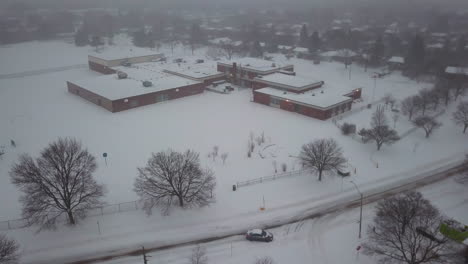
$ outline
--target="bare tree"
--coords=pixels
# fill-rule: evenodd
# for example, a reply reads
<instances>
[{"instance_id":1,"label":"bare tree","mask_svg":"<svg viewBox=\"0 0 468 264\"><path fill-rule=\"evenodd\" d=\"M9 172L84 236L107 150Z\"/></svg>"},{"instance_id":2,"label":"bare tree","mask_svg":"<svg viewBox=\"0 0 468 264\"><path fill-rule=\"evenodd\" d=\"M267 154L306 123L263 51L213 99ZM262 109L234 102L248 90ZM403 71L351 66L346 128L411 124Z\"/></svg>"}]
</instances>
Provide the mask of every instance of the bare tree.
<instances>
[{"instance_id":1,"label":"bare tree","mask_svg":"<svg viewBox=\"0 0 468 264\"><path fill-rule=\"evenodd\" d=\"M5 264L14 264L18 263L19 259L19 251L20 247L18 243L15 240L7 238L4 234L0 234L0 263Z\"/></svg>"},{"instance_id":2,"label":"bare tree","mask_svg":"<svg viewBox=\"0 0 468 264\"><path fill-rule=\"evenodd\" d=\"M54 228L58 218L64 214L67 216L69 224L73 225L76 224L76 218L83 218L88 210L101 205L100 199L104 194L104 187L96 182L92 175L97 167L95 159L86 149L83 149L81 143L74 139L67 138L63 139L61 138L57 141L49 144L49 146L42 151L40 156L34 160L31 156L24 154L20 157L19 162L15 164L10 172L11 181L24 193L20 200L23 205L22 213L25 218L29 219L29 224L37 224L44 228Z\"/></svg>"},{"instance_id":3,"label":"bare tree","mask_svg":"<svg viewBox=\"0 0 468 264\"><path fill-rule=\"evenodd\" d=\"M377 146L378 151L384 143L388 145L392 144L400 139L396 131L388 127L383 107L378 106L372 117L371 128L367 129L364 128L360 130L358 134L362 137L363 141L366 143L370 141L375 141Z\"/></svg>"},{"instance_id":4,"label":"bare tree","mask_svg":"<svg viewBox=\"0 0 468 264\"><path fill-rule=\"evenodd\" d=\"M220 156L223 162L223 164L225 164L225 160L226 161L228 157L228 153L222 153L221 156Z\"/></svg>"},{"instance_id":5,"label":"bare tree","mask_svg":"<svg viewBox=\"0 0 468 264\"><path fill-rule=\"evenodd\" d=\"M413 125L424 130L426 134L426 138L427 138L432 134L433 130L441 127L442 125L441 123L437 121L434 117L426 116L420 116L413 120Z\"/></svg>"},{"instance_id":6,"label":"bare tree","mask_svg":"<svg viewBox=\"0 0 468 264\"><path fill-rule=\"evenodd\" d=\"M392 110L396 102L396 99L392 96L394 95L388 94L386 94L383 99L384 99L384 102L386 107L390 105L390 106Z\"/></svg>"},{"instance_id":7,"label":"bare tree","mask_svg":"<svg viewBox=\"0 0 468 264\"><path fill-rule=\"evenodd\" d=\"M273 160L272 163L275 173L277 173L277 161L275 160Z\"/></svg>"},{"instance_id":8,"label":"bare tree","mask_svg":"<svg viewBox=\"0 0 468 264\"><path fill-rule=\"evenodd\" d=\"M385 263L393 262L413 264L428 263L445 263L445 259L441 257L446 249L446 239L437 237L439 226L443 219L436 208L418 192L409 192L384 199L376 205L376 214L373 224L367 228L368 240L364 245L364 253L368 255L376 255L381 257L380 262Z\"/></svg>"},{"instance_id":9,"label":"bare tree","mask_svg":"<svg viewBox=\"0 0 468 264\"><path fill-rule=\"evenodd\" d=\"M189 260L190 260L189 264L207 264L208 262L208 258L206 252L206 248L199 245L198 245L192 250L192 254Z\"/></svg>"},{"instance_id":10,"label":"bare tree","mask_svg":"<svg viewBox=\"0 0 468 264\"><path fill-rule=\"evenodd\" d=\"M438 97L442 99L444 102L445 106L447 106L451 98L451 90L449 85L446 80L445 80L442 79L438 80L433 89L436 94L438 94Z\"/></svg>"},{"instance_id":11,"label":"bare tree","mask_svg":"<svg viewBox=\"0 0 468 264\"><path fill-rule=\"evenodd\" d=\"M417 102L419 101L418 96L412 96L404 99L401 103L401 108L402 112L404 115L408 115L409 120L411 120L414 114L419 111L419 106Z\"/></svg>"},{"instance_id":12,"label":"bare tree","mask_svg":"<svg viewBox=\"0 0 468 264\"><path fill-rule=\"evenodd\" d=\"M432 101L433 93L428 89L423 89L419 91L419 100L416 101L419 106L420 110L421 108L422 115L425 115L425 113Z\"/></svg>"},{"instance_id":13,"label":"bare tree","mask_svg":"<svg viewBox=\"0 0 468 264\"><path fill-rule=\"evenodd\" d=\"M281 166L283 172L286 172L287 170L287 164L286 163L282 163Z\"/></svg>"},{"instance_id":14,"label":"bare tree","mask_svg":"<svg viewBox=\"0 0 468 264\"><path fill-rule=\"evenodd\" d=\"M235 51L235 47L232 43L228 42L229 43L223 43L221 46L221 48L223 52L228 60L231 60L233 55L234 55Z\"/></svg>"},{"instance_id":15,"label":"bare tree","mask_svg":"<svg viewBox=\"0 0 468 264\"><path fill-rule=\"evenodd\" d=\"M212 154L213 161L215 160L218 155L219 150L219 146L215 145L213 148L211 155Z\"/></svg>"},{"instance_id":16,"label":"bare tree","mask_svg":"<svg viewBox=\"0 0 468 264\"><path fill-rule=\"evenodd\" d=\"M271 257L264 257L257 259L255 262L255 264L273 264L275 263Z\"/></svg>"},{"instance_id":17,"label":"bare tree","mask_svg":"<svg viewBox=\"0 0 468 264\"><path fill-rule=\"evenodd\" d=\"M299 155L299 160L307 167L313 170L318 172L319 176L319 181L321 181L323 172L342 168L346 162L346 160L343 156L343 152L341 148L338 144L334 139L319 139L310 143L303 145L301 151Z\"/></svg>"},{"instance_id":18,"label":"bare tree","mask_svg":"<svg viewBox=\"0 0 468 264\"><path fill-rule=\"evenodd\" d=\"M153 207L158 206L162 206L163 213L168 213L172 204L177 200L179 207L192 207L196 206L200 207L208 205L213 199L212 193L216 184L214 174L208 169L203 169L200 167L199 154L191 150L188 150L182 153L170 150L163 152L153 153L146 166L138 169L139 174L136 179L134 185L134 190L141 198L145 200L144 207L148 214L151 213Z\"/></svg>"},{"instance_id":19,"label":"bare tree","mask_svg":"<svg viewBox=\"0 0 468 264\"><path fill-rule=\"evenodd\" d=\"M465 133L468 127L468 101L463 101L462 103L461 101L457 107L457 109L453 114L453 119L456 124L459 125L463 126L463 133Z\"/></svg>"},{"instance_id":20,"label":"bare tree","mask_svg":"<svg viewBox=\"0 0 468 264\"><path fill-rule=\"evenodd\" d=\"M399 113L395 112L394 114L393 112L392 118L394 126L393 125L394 130L396 128L396 124L399 119L400 116Z\"/></svg>"}]
</instances>

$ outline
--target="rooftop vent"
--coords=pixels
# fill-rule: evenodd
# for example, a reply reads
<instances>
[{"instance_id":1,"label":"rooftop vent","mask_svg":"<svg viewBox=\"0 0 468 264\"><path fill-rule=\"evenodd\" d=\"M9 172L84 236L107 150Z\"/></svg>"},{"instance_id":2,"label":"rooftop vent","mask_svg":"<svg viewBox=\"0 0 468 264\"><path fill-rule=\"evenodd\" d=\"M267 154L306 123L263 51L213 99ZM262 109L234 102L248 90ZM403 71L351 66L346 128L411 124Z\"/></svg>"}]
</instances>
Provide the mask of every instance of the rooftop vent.
<instances>
[{"instance_id":1,"label":"rooftop vent","mask_svg":"<svg viewBox=\"0 0 468 264\"><path fill-rule=\"evenodd\" d=\"M312 93L312 96L315 96L315 93Z\"/></svg>"},{"instance_id":2,"label":"rooftop vent","mask_svg":"<svg viewBox=\"0 0 468 264\"><path fill-rule=\"evenodd\" d=\"M321 93L323 94L324 92L322 89Z\"/></svg>"},{"instance_id":3,"label":"rooftop vent","mask_svg":"<svg viewBox=\"0 0 468 264\"><path fill-rule=\"evenodd\" d=\"M151 81L143 81L142 83L144 87L151 87L153 85Z\"/></svg>"},{"instance_id":4,"label":"rooftop vent","mask_svg":"<svg viewBox=\"0 0 468 264\"><path fill-rule=\"evenodd\" d=\"M119 80L120 79L126 79L128 77L127 73L119 71L117 74Z\"/></svg>"}]
</instances>

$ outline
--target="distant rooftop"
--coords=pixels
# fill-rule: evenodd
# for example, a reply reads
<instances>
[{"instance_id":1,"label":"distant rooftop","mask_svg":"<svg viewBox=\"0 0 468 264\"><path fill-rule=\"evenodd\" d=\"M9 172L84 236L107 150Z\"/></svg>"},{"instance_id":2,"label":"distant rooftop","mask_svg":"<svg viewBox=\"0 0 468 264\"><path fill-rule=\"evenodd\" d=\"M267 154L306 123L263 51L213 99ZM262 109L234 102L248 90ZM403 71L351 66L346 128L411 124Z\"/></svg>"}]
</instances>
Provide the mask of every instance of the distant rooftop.
<instances>
[{"instance_id":1,"label":"distant rooftop","mask_svg":"<svg viewBox=\"0 0 468 264\"><path fill-rule=\"evenodd\" d=\"M283 65L276 62L260 59L256 58L244 57L246 58L242 58L235 60L218 62L218 64L228 65L226 66L232 67L233 63L236 63L238 67L254 71L261 72L273 72L287 67L291 67L294 65Z\"/></svg>"},{"instance_id":2,"label":"distant rooftop","mask_svg":"<svg viewBox=\"0 0 468 264\"><path fill-rule=\"evenodd\" d=\"M391 57L388 61L388 62L395 63L399 63L403 64L405 63L405 59L402 57L395 56Z\"/></svg>"},{"instance_id":3,"label":"distant rooftop","mask_svg":"<svg viewBox=\"0 0 468 264\"><path fill-rule=\"evenodd\" d=\"M156 72L151 74L146 74L144 78L140 79L144 75L136 76L133 74L127 74L129 75L127 79L118 79L117 74L107 75L81 80L71 82L89 91L111 100L116 100L160 91L172 89L185 86L200 83L191 80L173 75L157 73ZM152 87L144 87L141 81L152 81Z\"/></svg>"},{"instance_id":4,"label":"distant rooftop","mask_svg":"<svg viewBox=\"0 0 468 264\"><path fill-rule=\"evenodd\" d=\"M451 74L455 74L468 75L468 68L462 67L458 67L448 66L445 71L446 73Z\"/></svg>"},{"instance_id":5,"label":"distant rooftop","mask_svg":"<svg viewBox=\"0 0 468 264\"><path fill-rule=\"evenodd\" d=\"M352 101L352 98L342 95L345 93L340 93L336 91L329 89L323 88L314 90L300 94L293 93L289 92L286 92L270 87L259 89L254 91L265 94L266 94L280 98L307 105L314 106L319 108L326 109L338 104L350 101Z\"/></svg>"},{"instance_id":6,"label":"distant rooftop","mask_svg":"<svg viewBox=\"0 0 468 264\"><path fill-rule=\"evenodd\" d=\"M162 54L158 54L151 50L142 48L134 47L116 46L112 46L112 47L104 49L103 51L99 52L93 52L89 54L91 56L106 60L114 60L127 58L131 57L135 57L155 55L160 55Z\"/></svg>"}]
</instances>

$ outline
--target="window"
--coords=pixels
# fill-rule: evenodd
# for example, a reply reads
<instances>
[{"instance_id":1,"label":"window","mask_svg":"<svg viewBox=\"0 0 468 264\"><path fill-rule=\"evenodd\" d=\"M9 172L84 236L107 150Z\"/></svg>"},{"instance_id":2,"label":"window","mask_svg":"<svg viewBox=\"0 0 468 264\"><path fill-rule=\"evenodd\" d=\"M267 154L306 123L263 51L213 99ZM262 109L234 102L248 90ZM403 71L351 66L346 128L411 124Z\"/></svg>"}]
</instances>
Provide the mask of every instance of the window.
<instances>
[{"instance_id":1,"label":"window","mask_svg":"<svg viewBox=\"0 0 468 264\"><path fill-rule=\"evenodd\" d=\"M161 102L169 100L169 98L167 94L158 94L156 97L156 102Z\"/></svg>"},{"instance_id":2,"label":"window","mask_svg":"<svg viewBox=\"0 0 468 264\"><path fill-rule=\"evenodd\" d=\"M301 113L302 109L302 107L300 105L296 104L295 103L294 108L295 112L300 113Z\"/></svg>"},{"instance_id":3,"label":"window","mask_svg":"<svg viewBox=\"0 0 468 264\"><path fill-rule=\"evenodd\" d=\"M270 104L275 105L280 105L281 101L280 99L274 98L270 98Z\"/></svg>"}]
</instances>

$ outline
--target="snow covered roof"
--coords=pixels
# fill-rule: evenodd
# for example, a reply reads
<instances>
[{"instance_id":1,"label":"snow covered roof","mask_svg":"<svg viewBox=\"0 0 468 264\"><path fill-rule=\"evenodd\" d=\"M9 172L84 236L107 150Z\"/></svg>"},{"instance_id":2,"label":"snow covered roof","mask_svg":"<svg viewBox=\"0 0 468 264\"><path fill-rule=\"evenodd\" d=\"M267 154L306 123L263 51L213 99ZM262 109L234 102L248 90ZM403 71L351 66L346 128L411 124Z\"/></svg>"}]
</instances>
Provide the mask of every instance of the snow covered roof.
<instances>
[{"instance_id":1,"label":"snow covered roof","mask_svg":"<svg viewBox=\"0 0 468 264\"><path fill-rule=\"evenodd\" d=\"M218 45L232 42L232 40L231 39L227 37L222 37L224 38L218 38L210 40L209 41L210 43Z\"/></svg>"},{"instance_id":2,"label":"snow covered roof","mask_svg":"<svg viewBox=\"0 0 468 264\"><path fill-rule=\"evenodd\" d=\"M278 45L278 49L292 49L292 47L291 46L283 45Z\"/></svg>"},{"instance_id":3,"label":"snow covered roof","mask_svg":"<svg viewBox=\"0 0 468 264\"><path fill-rule=\"evenodd\" d=\"M457 74L468 75L468 68L460 67L458 67L448 66L445 71L446 73L451 74Z\"/></svg>"},{"instance_id":4,"label":"snow covered roof","mask_svg":"<svg viewBox=\"0 0 468 264\"><path fill-rule=\"evenodd\" d=\"M309 49L307 48L301 47L297 47L292 50L295 52L304 53L308 53L309 51Z\"/></svg>"},{"instance_id":5,"label":"snow covered roof","mask_svg":"<svg viewBox=\"0 0 468 264\"><path fill-rule=\"evenodd\" d=\"M428 44L427 47L429 49L440 49L444 48L444 44L440 43L436 43L432 44Z\"/></svg>"},{"instance_id":6,"label":"snow covered roof","mask_svg":"<svg viewBox=\"0 0 468 264\"><path fill-rule=\"evenodd\" d=\"M135 47L117 46L111 46L113 47L109 48L103 50L99 52L93 52L88 55L92 56L105 60L115 60L133 57L149 56L154 55L162 56L162 54L156 54L154 51L147 49Z\"/></svg>"},{"instance_id":7,"label":"snow covered roof","mask_svg":"<svg viewBox=\"0 0 468 264\"><path fill-rule=\"evenodd\" d=\"M117 74L107 75L70 82L89 91L104 97L110 100L115 100L161 91L167 90L200 83L200 82L195 81L169 74L164 74L155 72L150 74L143 72L136 76L135 72L131 73L125 72L129 75L127 79L118 79ZM144 87L142 83L144 81L152 81L152 87Z\"/></svg>"},{"instance_id":8,"label":"snow covered roof","mask_svg":"<svg viewBox=\"0 0 468 264\"><path fill-rule=\"evenodd\" d=\"M271 73L280 70L284 68L293 67L293 65L285 65L279 64L276 62L269 61L256 58L245 57L236 60L219 62L217 63L225 66L232 67L235 62L239 68L240 67L247 70L259 72L264 74L267 73Z\"/></svg>"},{"instance_id":9,"label":"snow covered roof","mask_svg":"<svg viewBox=\"0 0 468 264\"><path fill-rule=\"evenodd\" d=\"M403 64L405 63L405 59L402 57L396 56L391 57L388 61L388 62L393 63L398 63Z\"/></svg>"},{"instance_id":10,"label":"snow covered roof","mask_svg":"<svg viewBox=\"0 0 468 264\"><path fill-rule=\"evenodd\" d=\"M195 80L201 81L205 79L220 77L224 76L224 73L220 72L218 72L216 68L211 68L206 66L198 65L184 65L180 67L176 66L177 65L172 65L172 67L169 67L164 70L164 72Z\"/></svg>"},{"instance_id":11,"label":"snow covered roof","mask_svg":"<svg viewBox=\"0 0 468 264\"><path fill-rule=\"evenodd\" d=\"M249 230L248 233L251 234L256 234L260 235L264 232L263 231L262 229L251 229L253 230Z\"/></svg>"},{"instance_id":12,"label":"snow covered roof","mask_svg":"<svg viewBox=\"0 0 468 264\"><path fill-rule=\"evenodd\" d=\"M348 49L341 49L343 50L330 51L324 52L320 54L321 56L326 57L352 57L357 55L358 54L353 51Z\"/></svg>"},{"instance_id":13,"label":"snow covered roof","mask_svg":"<svg viewBox=\"0 0 468 264\"><path fill-rule=\"evenodd\" d=\"M264 83L274 86L279 85L284 86L290 89L300 91L309 88L310 86L315 87L321 83L321 81L315 80L313 79L279 73L274 73L272 74L256 77L255 80Z\"/></svg>"},{"instance_id":14,"label":"snow covered roof","mask_svg":"<svg viewBox=\"0 0 468 264\"><path fill-rule=\"evenodd\" d=\"M447 36L447 35L446 33L442 33L434 32L436 33L431 33L431 35L432 37L443 38Z\"/></svg>"},{"instance_id":15,"label":"snow covered roof","mask_svg":"<svg viewBox=\"0 0 468 264\"><path fill-rule=\"evenodd\" d=\"M338 104L352 101L352 98L343 95L337 91L331 90L333 89L322 88L314 90L299 94L295 93L287 92L269 87L259 89L254 91L256 92L266 94L279 98L285 99L290 101L309 106L312 106L317 108L326 109Z\"/></svg>"}]
</instances>

